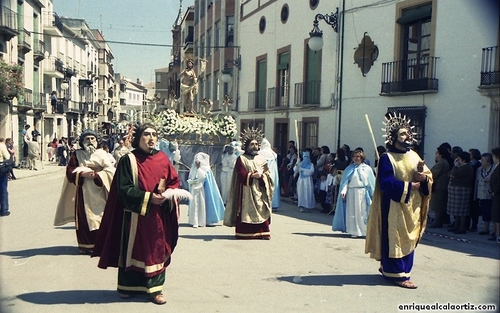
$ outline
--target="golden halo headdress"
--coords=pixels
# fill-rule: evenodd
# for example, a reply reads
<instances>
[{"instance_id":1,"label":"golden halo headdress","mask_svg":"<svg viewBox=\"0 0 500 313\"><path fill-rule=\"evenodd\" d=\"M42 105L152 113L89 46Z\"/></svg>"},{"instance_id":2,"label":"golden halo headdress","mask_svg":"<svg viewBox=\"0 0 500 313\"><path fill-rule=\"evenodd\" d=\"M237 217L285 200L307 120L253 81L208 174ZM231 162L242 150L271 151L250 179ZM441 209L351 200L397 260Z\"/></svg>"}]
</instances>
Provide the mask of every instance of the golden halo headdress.
<instances>
[{"instance_id":1,"label":"golden halo headdress","mask_svg":"<svg viewBox=\"0 0 500 313\"><path fill-rule=\"evenodd\" d=\"M240 140L242 144L242 145L246 150L247 145L250 141L255 140L257 141L260 146L264 137L260 129L251 128L247 127L246 129L241 132Z\"/></svg>"},{"instance_id":2,"label":"golden halo headdress","mask_svg":"<svg viewBox=\"0 0 500 313\"><path fill-rule=\"evenodd\" d=\"M413 137L418 134L413 132L414 126L410 126L411 119L407 119L406 115L402 115L399 113L394 112L392 116L391 113L386 114L389 115L385 117L386 121L382 123L386 127L381 129L386 133L382 136L386 139L385 142L387 144L393 145L396 138L393 138L393 132L403 128L407 129L410 137L410 141L417 142L417 140Z\"/></svg>"}]
</instances>

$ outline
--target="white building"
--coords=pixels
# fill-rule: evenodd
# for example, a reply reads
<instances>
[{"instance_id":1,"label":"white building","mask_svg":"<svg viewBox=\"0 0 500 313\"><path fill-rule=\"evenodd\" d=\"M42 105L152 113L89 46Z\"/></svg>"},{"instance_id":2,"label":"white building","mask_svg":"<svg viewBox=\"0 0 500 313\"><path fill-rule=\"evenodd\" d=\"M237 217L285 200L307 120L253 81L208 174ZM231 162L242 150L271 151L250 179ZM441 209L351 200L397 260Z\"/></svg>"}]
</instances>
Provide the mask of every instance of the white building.
<instances>
[{"instance_id":1,"label":"white building","mask_svg":"<svg viewBox=\"0 0 500 313\"><path fill-rule=\"evenodd\" d=\"M284 152L289 139L296 140L294 123L298 120L300 148L327 145L333 150L344 143L353 148L360 146L364 148L368 158L373 159L374 147L364 115L369 116L377 145L383 145L381 123L386 113L396 111L412 117L424 157L428 164L433 164L435 148L443 142L466 149L477 148L483 153L500 144L498 87L499 83L499 34L498 1L439 0L365 1L310 0L301 2L248 0L241 4L238 29L241 54L239 125L243 127L250 125L262 127L270 141ZM316 52L309 48L308 43L315 16L319 15L318 26L323 32L323 48ZM325 14L337 16L336 31L324 20L333 21Z\"/></svg>"}]
</instances>

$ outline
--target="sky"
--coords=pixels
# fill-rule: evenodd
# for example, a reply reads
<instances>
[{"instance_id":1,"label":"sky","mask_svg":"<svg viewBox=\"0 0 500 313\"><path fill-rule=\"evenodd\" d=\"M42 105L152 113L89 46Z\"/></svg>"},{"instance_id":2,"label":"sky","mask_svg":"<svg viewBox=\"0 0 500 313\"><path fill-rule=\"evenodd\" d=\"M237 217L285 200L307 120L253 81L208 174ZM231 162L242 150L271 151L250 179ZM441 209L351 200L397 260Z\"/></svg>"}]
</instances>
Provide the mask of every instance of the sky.
<instances>
[{"instance_id":1,"label":"sky","mask_svg":"<svg viewBox=\"0 0 500 313\"><path fill-rule=\"evenodd\" d=\"M135 81L139 77L145 84L154 82L154 69L167 67L171 57L171 47L156 47L141 45L140 44L172 45L172 27L179 12L180 0L53 0L54 10L61 17L85 19L90 28L99 29L107 41L134 43L130 44L108 43L114 55L113 66L115 73L119 73ZM194 0L182 0L182 7L183 13L189 5L193 5Z\"/></svg>"}]
</instances>

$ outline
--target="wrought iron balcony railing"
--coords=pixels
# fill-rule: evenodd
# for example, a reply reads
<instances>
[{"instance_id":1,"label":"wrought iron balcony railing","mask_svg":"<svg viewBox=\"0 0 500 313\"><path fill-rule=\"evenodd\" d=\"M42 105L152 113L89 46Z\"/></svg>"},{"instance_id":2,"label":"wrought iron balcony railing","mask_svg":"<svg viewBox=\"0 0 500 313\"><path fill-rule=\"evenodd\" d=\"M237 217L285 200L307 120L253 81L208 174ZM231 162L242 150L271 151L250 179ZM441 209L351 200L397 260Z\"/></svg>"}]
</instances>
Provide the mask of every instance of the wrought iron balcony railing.
<instances>
[{"instance_id":1,"label":"wrought iron balcony railing","mask_svg":"<svg viewBox=\"0 0 500 313\"><path fill-rule=\"evenodd\" d=\"M483 86L500 85L500 51L499 46L494 46L492 47L482 48L481 78L480 81L480 85Z\"/></svg>"},{"instance_id":2,"label":"wrought iron balcony railing","mask_svg":"<svg viewBox=\"0 0 500 313\"><path fill-rule=\"evenodd\" d=\"M18 21L16 13L10 9L4 6L3 5L0 9L0 34L2 34L7 37L5 40L9 40L18 34L17 28L17 21Z\"/></svg>"},{"instance_id":3,"label":"wrought iron balcony railing","mask_svg":"<svg viewBox=\"0 0 500 313\"><path fill-rule=\"evenodd\" d=\"M28 107L34 108L33 107L33 91L29 89L25 88L24 90L23 105L23 106Z\"/></svg>"},{"instance_id":4,"label":"wrought iron balcony railing","mask_svg":"<svg viewBox=\"0 0 500 313\"><path fill-rule=\"evenodd\" d=\"M266 106L266 90L256 90L258 91L249 92L248 95L248 110L251 111L261 110L265 110Z\"/></svg>"},{"instance_id":5,"label":"wrought iron balcony railing","mask_svg":"<svg viewBox=\"0 0 500 313\"><path fill-rule=\"evenodd\" d=\"M268 89L268 97L267 108L270 109L281 109L288 108L289 106L289 86L280 86L276 87L273 87Z\"/></svg>"},{"instance_id":6,"label":"wrought iron balcony railing","mask_svg":"<svg viewBox=\"0 0 500 313\"><path fill-rule=\"evenodd\" d=\"M320 101L321 81L308 81L300 83L295 83L294 102L294 106L320 106Z\"/></svg>"},{"instance_id":7,"label":"wrought iron balcony railing","mask_svg":"<svg viewBox=\"0 0 500 313\"><path fill-rule=\"evenodd\" d=\"M382 70L381 95L388 95L397 93L414 92L418 91L423 92L438 92L437 65L437 57L432 57L431 56L414 59L384 63L382 65Z\"/></svg>"}]
</instances>

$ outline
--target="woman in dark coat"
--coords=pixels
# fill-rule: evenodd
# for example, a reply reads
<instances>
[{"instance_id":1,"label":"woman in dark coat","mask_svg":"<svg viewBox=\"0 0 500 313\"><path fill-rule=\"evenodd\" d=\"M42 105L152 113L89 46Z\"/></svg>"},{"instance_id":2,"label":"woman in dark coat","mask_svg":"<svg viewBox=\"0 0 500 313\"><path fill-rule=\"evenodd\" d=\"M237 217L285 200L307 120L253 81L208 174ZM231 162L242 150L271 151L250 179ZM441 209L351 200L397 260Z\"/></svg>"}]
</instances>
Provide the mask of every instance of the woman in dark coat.
<instances>
[{"instance_id":1,"label":"woman in dark coat","mask_svg":"<svg viewBox=\"0 0 500 313\"><path fill-rule=\"evenodd\" d=\"M491 218L495 226L495 234L488 240L496 240L500 245L500 168L499 164L500 160L500 146L492 149L493 160L495 168L491 176L490 183L492 194L492 207Z\"/></svg>"}]
</instances>

